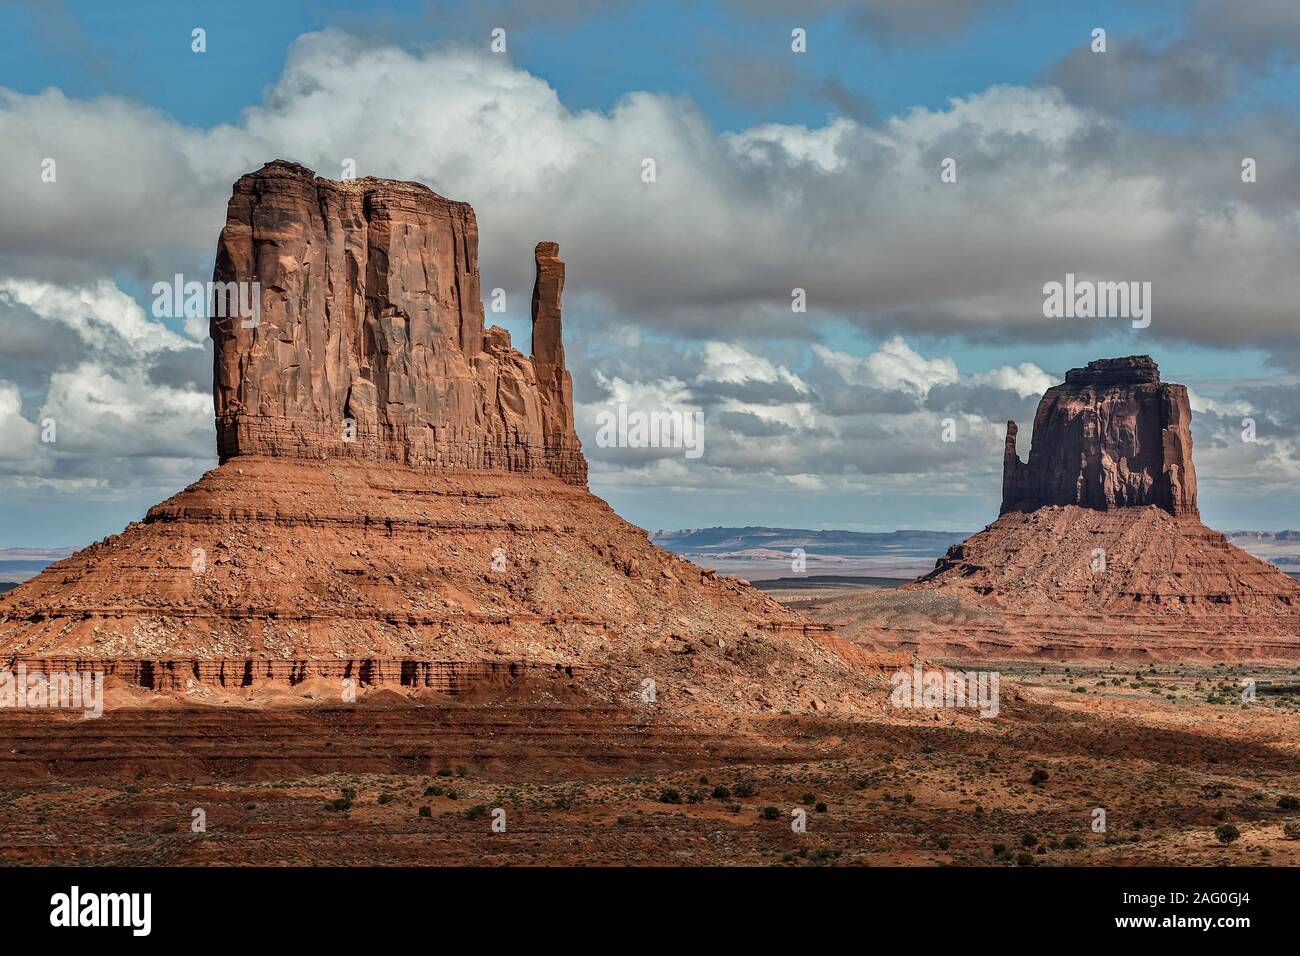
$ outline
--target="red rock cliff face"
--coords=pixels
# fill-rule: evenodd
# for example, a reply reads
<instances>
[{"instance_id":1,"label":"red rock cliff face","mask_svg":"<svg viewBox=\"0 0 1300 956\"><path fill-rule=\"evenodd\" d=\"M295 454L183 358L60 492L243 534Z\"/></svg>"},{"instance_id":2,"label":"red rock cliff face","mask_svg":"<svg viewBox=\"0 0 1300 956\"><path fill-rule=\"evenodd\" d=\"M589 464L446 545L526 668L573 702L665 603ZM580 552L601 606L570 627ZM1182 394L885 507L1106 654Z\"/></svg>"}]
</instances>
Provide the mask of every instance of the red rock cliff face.
<instances>
[{"instance_id":1,"label":"red rock cliff face","mask_svg":"<svg viewBox=\"0 0 1300 956\"><path fill-rule=\"evenodd\" d=\"M1102 510L1155 504L1175 515L1197 514L1195 470L1192 462L1191 415L1186 386L1161 382L1157 366L1147 355L1090 362L1086 368L1068 371L1065 383L1047 390L1035 415L1029 463L1020 462L1015 450L1016 424L1009 421L1004 458L1003 501L1001 512L1028 511L1048 505L1075 505Z\"/></svg>"},{"instance_id":2,"label":"red rock cliff face","mask_svg":"<svg viewBox=\"0 0 1300 956\"><path fill-rule=\"evenodd\" d=\"M236 182L217 250L214 282L260 283L260 312L255 323L241 316L214 317L210 327L215 346L214 388L219 455L223 462L240 455L318 459L338 457L393 461L419 467L527 472L542 468L571 483L585 486L587 469L573 425L571 383L560 341L564 266L554 242L537 245L537 287L533 296L534 355L531 359L511 347L508 333L495 327L485 332L479 285L477 223L471 206L440 197L422 185L369 178L343 182L320 179L303 166L276 160Z\"/></svg>"}]
</instances>

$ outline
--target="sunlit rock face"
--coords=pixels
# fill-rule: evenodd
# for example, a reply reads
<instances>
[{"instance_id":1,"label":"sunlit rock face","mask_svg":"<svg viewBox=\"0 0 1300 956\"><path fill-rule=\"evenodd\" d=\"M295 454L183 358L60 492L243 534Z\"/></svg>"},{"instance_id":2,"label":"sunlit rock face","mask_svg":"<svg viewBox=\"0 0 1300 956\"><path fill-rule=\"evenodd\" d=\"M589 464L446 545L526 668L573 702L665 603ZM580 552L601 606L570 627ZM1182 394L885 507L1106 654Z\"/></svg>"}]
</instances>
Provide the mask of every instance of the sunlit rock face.
<instances>
[{"instance_id":1,"label":"sunlit rock face","mask_svg":"<svg viewBox=\"0 0 1300 956\"><path fill-rule=\"evenodd\" d=\"M1074 505L1101 510L1155 505L1175 515L1197 514L1195 470L1192 461L1191 414L1186 386L1161 382L1158 367L1147 355L1091 361L1086 368L1068 371L1065 382L1046 391L1036 413L1028 464L1021 461L1015 452L1016 424L1009 421L1005 451L1002 512L1031 510L1048 505Z\"/></svg>"},{"instance_id":2,"label":"sunlit rock face","mask_svg":"<svg viewBox=\"0 0 1300 956\"><path fill-rule=\"evenodd\" d=\"M585 485L587 468L573 425L571 382L560 341L564 266L555 243L537 244L537 283L533 298L534 337L532 358L512 348L504 329L485 330L479 283L477 222L470 205L445 199L419 184L369 178L346 181L321 180L303 166L276 160L236 182L218 247L213 283L258 284L259 315L214 314L210 329L215 347L214 391L220 460L246 455L319 459L339 457L394 461L409 465L522 472L544 469L571 483Z\"/></svg>"}]
</instances>

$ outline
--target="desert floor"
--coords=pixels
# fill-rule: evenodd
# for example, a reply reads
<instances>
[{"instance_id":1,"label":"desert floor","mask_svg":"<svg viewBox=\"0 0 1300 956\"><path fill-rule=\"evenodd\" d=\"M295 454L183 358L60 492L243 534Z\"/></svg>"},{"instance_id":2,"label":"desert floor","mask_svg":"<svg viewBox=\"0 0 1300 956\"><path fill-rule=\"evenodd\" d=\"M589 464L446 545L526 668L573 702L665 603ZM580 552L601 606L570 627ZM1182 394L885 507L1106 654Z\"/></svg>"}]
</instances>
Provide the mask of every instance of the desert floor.
<instances>
[{"instance_id":1,"label":"desert floor","mask_svg":"<svg viewBox=\"0 0 1300 956\"><path fill-rule=\"evenodd\" d=\"M616 708L547 693L504 691L463 702L373 692L353 704L284 704L284 696L255 688L242 706L196 706L175 701L116 707L94 721L50 712L0 711L0 860L7 864L407 864L1040 865L1300 865L1300 839L1287 839L1283 825L1300 821L1284 797L1300 797L1300 699L1289 694L1242 701L1233 667L1134 669L1045 667L1002 665L1002 712L993 720L954 710L900 711L882 702L879 718L851 721L776 713L724 723L702 713L668 721L648 709ZM1225 822L1237 826L1241 838L1223 846L1214 831ZM1106 833L1091 829L1095 807L1106 811ZM806 833L792 831L793 810L806 811ZM505 832L491 830L497 808L504 811ZM1278 670L1274 680L1296 682L1295 671Z\"/></svg>"}]
</instances>

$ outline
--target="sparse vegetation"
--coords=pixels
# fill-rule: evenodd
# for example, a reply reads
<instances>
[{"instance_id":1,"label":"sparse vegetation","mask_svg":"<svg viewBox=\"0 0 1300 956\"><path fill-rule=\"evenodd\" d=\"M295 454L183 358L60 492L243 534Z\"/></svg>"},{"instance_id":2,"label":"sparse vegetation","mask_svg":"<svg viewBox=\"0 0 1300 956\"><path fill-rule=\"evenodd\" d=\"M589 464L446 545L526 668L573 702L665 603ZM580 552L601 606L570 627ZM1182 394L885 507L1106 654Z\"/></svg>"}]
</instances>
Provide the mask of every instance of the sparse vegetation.
<instances>
[{"instance_id":1,"label":"sparse vegetation","mask_svg":"<svg viewBox=\"0 0 1300 956\"><path fill-rule=\"evenodd\" d=\"M1237 826L1233 824L1223 824L1215 829L1215 837L1221 844L1228 845L1240 838L1241 833Z\"/></svg>"}]
</instances>

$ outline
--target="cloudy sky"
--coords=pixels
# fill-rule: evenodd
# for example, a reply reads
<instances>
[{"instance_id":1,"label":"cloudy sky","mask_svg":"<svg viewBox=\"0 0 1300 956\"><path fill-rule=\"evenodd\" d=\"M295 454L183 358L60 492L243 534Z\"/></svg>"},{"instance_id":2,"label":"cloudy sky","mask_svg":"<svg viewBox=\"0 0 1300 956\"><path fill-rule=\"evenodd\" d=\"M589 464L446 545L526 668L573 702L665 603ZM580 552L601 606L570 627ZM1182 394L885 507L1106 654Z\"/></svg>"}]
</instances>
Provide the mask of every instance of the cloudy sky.
<instances>
[{"instance_id":1,"label":"cloudy sky","mask_svg":"<svg viewBox=\"0 0 1300 956\"><path fill-rule=\"evenodd\" d=\"M1192 390L1202 515L1220 529L1300 527L1300 3L1281 0L1049 4L1006 0L737 0L714 5L556 0L550 3L218 3L206 14L172 3L0 2L0 533L0 547L81 545L120 528L215 464L206 323L152 317L150 287L175 275L208 279L232 181L272 158L294 159L332 178L353 158L359 174L418 180L477 209L484 289L505 288L508 312L490 316L526 347L533 244L556 239L567 263L565 336L593 489L636 523L651 529L734 524L866 529L977 529L996 516L1005 420L1028 424L1041 391L1090 359L1146 352ZM623 402L631 408L702 413L705 454L598 446L596 415ZM1066 277L1152 283L1150 327L1121 318L1044 318L1043 286ZM505 30L506 53L489 48L495 28ZM1258 441L1242 441L1243 418L1253 418ZM45 419L56 422L57 441L41 441ZM792 50L793 30L805 31L806 52ZM194 52L193 29L205 30L206 51Z\"/></svg>"}]
</instances>

